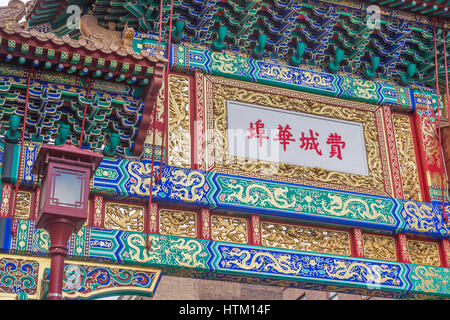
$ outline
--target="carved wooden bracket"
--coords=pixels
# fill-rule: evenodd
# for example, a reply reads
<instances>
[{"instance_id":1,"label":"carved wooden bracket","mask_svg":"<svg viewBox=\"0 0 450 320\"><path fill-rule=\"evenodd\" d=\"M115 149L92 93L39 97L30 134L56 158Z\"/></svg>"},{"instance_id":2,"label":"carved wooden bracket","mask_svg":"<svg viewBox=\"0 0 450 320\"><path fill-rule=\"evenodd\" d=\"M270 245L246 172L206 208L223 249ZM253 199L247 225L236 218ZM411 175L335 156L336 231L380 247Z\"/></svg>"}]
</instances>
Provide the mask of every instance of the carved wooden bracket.
<instances>
[{"instance_id":1,"label":"carved wooden bracket","mask_svg":"<svg viewBox=\"0 0 450 320\"><path fill-rule=\"evenodd\" d=\"M154 71L153 76L149 84L146 89L144 97L144 109L142 114L142 118L140 123L133 150L133 155L138 156L142 154L146 137L151 121L151 117L153 109L155 106L158 93L163 83L164 65L163 63L156 63L154 67Z\"/></svg>"}]
</instances>

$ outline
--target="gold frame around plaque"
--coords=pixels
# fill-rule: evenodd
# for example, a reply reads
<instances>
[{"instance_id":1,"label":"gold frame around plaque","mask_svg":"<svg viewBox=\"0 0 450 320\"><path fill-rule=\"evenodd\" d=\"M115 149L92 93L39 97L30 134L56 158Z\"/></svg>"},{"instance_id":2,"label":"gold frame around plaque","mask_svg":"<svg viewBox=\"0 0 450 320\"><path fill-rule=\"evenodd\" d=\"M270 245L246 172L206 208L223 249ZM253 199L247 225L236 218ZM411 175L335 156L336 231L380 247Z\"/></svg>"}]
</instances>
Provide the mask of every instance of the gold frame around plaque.
<instances>
[{"instance_id":1,"label":"gold frame around plaque","mask_svg":"<svg viewBox=\"0 0 450 320\"><path fill-rule=\"evenodd\" d=\"M330 188L374 194L393 196L393 185L389 163L387 134L384 125L385 114L391 115L387 107L322 96L307 93L216 77L210 76L205 76L203 85L205 91L204 96L198 97L197 110L199 120L203 120L205 129L198 141L204 148L203 155L206 159L204 169L231 174ZM227 101L233 101L284 110L361 123L363 127L369 176L332 171L320 168L314 168L281 163L275 164L270 162L227 156Z\"/></svg>"}]
</instances>

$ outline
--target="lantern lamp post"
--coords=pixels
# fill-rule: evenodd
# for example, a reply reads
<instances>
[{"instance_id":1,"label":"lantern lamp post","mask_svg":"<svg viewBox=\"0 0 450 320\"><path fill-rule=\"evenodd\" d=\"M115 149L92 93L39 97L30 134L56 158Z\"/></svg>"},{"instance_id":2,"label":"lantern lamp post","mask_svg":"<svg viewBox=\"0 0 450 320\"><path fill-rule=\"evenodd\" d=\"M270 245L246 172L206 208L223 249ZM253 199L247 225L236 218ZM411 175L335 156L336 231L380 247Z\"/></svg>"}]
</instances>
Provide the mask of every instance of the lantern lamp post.
<instances>
[{"instance_id":1,"label":"lantern lamp post","mask_svg":"<svg viewBox=\"0 0 450 320\"><path fill-rule=\"evenodd\" d=\"M43 145L40 150L31 172L41 175L41 191L36 228L45 228L50 236L49 254L51 258L48 300L60 300L62 296L62 289L64 265L64 260L67 255L67 246L70 236L79 230L87 218L90 180L103 158L103 155L79 149L69 143L62 145Z\"/></svg>"}]
</instances>

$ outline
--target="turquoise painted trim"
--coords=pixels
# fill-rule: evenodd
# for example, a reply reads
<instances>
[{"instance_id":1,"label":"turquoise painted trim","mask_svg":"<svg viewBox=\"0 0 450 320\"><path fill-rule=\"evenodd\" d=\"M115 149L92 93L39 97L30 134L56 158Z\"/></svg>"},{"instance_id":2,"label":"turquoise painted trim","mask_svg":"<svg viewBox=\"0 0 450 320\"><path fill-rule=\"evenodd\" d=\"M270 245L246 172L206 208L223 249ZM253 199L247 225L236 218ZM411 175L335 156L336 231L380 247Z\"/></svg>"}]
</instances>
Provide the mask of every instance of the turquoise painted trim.
<instances>
[{"instance_id":1,"label":"turquoise painted trim","mask_svg":"<svg viewBox=\"0 0 450 320\"><path fill-rule=\"evenodd\" d=\"M208 74L291 89L364 102L374 104L390 106L394 111L413 112L416 104L424 103L433 105L432 98L435 94L435 90L427 88L412 90L408 87L401 86L385 81L375 81L344 75L339 75L285 65L269 60L257 60L252 58L239 56L233 53L211 51L178 44L172 46L171 65L174 70L181 71L198 71ZM415 97L417 92L425 93L426 97Z\"/></svg>"},{"instance_id":2,"label":"turquoise painted trim","mask_svg":"<svg viewBox=\"0 0 450 320\"><path fill-rule=\"evenodd\" d=\"M76 260L109 263L115 265L132 265L162 269L164 273L169 274L207 279L227 280L297 287L324 290L332 287L347 293L372 294L388 297L407 298L425 295L439 297L450 297L450 285L448 281L450 269L336 255L231 243L163 235L149 235L152 242L150 250L146 248L146 234L144 233L83 227L87 255ZM48 251L49 242L39 241L36 235L38 231L33 222L20 225L17 236L9 238L10 249L7 253L19 253L31 255ZM21 252L17 251L24 239L31 239L32 243L27 244L30 249ZM75 252L77 244L69 241L69 252Z\"/></svg>"},{"instance_id":3,"label":"turquoise painted trim","mask_svg":"<svg viewBox=\"0 0 450 320\"><path fill-rule=\"evenodd\" d=\"M153 200L168 203L204 207L214 210L229 210L246 213L252 213L270 216L279 216L287 218L341 226L358 227L392 233L414 233L438 239L443 238L450 238L450 224L443 221L441 204L405 200L366 194L315 187L291 183L281 182L168 166L163 166L161 183L153 183ZM140 159L136 158L125 159L118 157L104 158L93 179L93 192L109 198L118 199L132 198L144 200L148 200L151 165L151 160L144 158ZM36 144L23 160L31 166L35 159L35 154L38 149ZM23 181L34 181L25 175ZM155 168L159 169L159 162L155 162Z\"/></svg>"}]
</instances>

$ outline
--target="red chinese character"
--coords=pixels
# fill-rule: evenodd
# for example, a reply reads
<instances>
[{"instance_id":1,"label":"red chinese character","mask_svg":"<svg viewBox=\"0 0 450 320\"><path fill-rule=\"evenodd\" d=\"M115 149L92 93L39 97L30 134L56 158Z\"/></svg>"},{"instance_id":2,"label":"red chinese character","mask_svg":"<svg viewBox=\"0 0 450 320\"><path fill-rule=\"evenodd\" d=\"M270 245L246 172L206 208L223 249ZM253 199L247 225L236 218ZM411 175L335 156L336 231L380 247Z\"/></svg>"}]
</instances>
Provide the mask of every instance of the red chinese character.
<instances>
[{"instance_id":1,"label":"red chinese character","mask_svg":"<svg viewBox=\"0 0 450 320\"><path fill-rule=\"evenodd\" d=\"M264 123L261 122L261 120L257 120L254 124L252 123L250 123L250 128L248 129L250 132L250 136L249 134L248 139L255 137L260 140L259 141L260 147L262 147L262 139L269 139L268 136L265 135L266 130L264 128ZM255 124L255 128L254 126Z\"/></svg>"},{"instance_id":2,"label":"red chinese character","mask_svg":"<svg viewBox=\"0 0 450 320\"><path fill-rule=\"evenodd\" d=\"M336 154L338 159L342 160L341 149L345 148L345 144L346 145L344 141L341 141L342 137L336 133L331 133L328 138L326 142L326 143L331 145L331 147L330 158L335 156Z\"/></svg>"},{"instance_id":3,"label":"red chinese character","mask_svg":"<svg viewBox=\"0 0 450 320\"><path fill-rule=\"evenodd\" d=\"M294 141L296 140L292 138L293 136L289 130L291 129L289 125L287 125L283 128L282 124L281 126L280 124L278 127L278 137L273 139L276 141L280 141L280 144L282 144L285 152L286 150L286 145L290 143L289 141Z\"/></svg>"},{"instance_id":4,"label":"red chinese character","mask_svg":"<svg viewBox=\"0 0 450 320\"><path fill-rule=\"evenodd\" d=\"M301 132L302 135L300 139L299 139L302 143L300 146L301 149L308 150L314 150L320 155L322 155L322 151L318 149L319 142L318 144L317 139L314 135L318 137L319 135L317 132L313 133L314 132L310 129L309 128L310 137L305 137L304 132Z\"/></svg>"}]
</instances>

